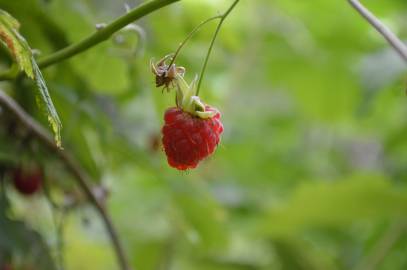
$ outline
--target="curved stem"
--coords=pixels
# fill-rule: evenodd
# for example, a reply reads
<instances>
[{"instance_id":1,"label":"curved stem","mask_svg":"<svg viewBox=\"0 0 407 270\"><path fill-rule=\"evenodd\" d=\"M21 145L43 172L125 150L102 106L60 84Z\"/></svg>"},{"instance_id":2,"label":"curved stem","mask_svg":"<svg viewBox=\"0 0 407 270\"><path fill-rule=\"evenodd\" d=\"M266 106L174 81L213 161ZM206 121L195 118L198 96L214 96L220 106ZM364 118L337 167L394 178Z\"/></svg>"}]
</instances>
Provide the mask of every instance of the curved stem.
<instances>
[{"instance_id":1,"label":"curved stem","mask_svg":"<svg viewBox=\"0 0 407 270\"><path fill-rule=\"evenodd\" d=\"M181 0L152 0L138 6L122 16L113 21L77 43L75 43L56 52L39 60L37 65L41 68L47 67L76 55L108 39L116 32L125 26L165 6ZM15 78L8 70L0 74L0 80L7 80Z\"/></svg>"},{"instance_id":2,"label":"curved stem","mask_svg":"<svg viewBox=\"0 0 407 270\"><path fill-rule=\"evenodd\" d=\"M211 52L213 48L214 43L222 25L224 21L229 14L237 4L239 1L240 0L235 0L233 3L226 12L222 15L221 16L219 23L215 31L214 35L212 39L205 58L204 63L201 70L197 87L197 91L196 94L198 97L200 89L200 88L202 81Z\"/></svg>"},{"instance_id":3,"label":"curved stem","mask_svg":"<svg viewBox=\"0 0 407 270\"><path fill-rule=\"evenodd\" d=\"M222 18L222 15L216 15L218 16L214 16L203 21L192 30L188 35L179 45L179 46L175 52L169 65L170 66L174 63L179 53L182 48L191 37L203 26L207 23L213 20Z\"/></svg>"},{"instance_id":4,"label":"curved stem","mask_svg":"<svg viewBox=\"0 0 407 270\"><path fill-rule=\"evenodd\" d=\"M392 32L388 28L372 13L357 0L347 0L351 5L361 16L367 20L367 22L373 26L387 41L398 53L405 62L407 62L407 46Z\"/></svg>"},{"instance_id":5,"label":"curved stem","mask_svg":"<svg viewBox=\"0 0 407 270\"><path fill-rule=\"evenodd\" d=\"M14 115L32 134L61 160L67 169L73 176L79 186L93 205L101 217L104 223L111 240L121 270L130 270L130 267L116 231L109 215L102 203L97 198L92 191L89 183L92 182L89 177L72 156L65 151L61 150L55 143L51 135L38 123L28 114L11 98L0 89L0 105Z\"/></svg>"}]
</instances>

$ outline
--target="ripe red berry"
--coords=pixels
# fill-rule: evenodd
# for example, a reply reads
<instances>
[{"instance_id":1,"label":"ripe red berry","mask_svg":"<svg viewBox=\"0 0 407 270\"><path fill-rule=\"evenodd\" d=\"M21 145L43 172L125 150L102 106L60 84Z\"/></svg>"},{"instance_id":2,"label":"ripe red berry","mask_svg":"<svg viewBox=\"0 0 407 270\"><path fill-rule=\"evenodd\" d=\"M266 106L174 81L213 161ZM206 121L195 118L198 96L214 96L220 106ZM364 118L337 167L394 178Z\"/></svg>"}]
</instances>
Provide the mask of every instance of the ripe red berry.
<instances>
[{"instance_id":1,"label":"ripe red berry","mask_svg":"<svg viewBox=\"0 0 407 270\"><path fill-rule=\"evenodd\" d=\"M213 117L205 119L194 116L189 113L184 111L180 108L174 107L167 109L164 117L165 123L162 129L163 136L162 141L169 165L180 170L185 170L195 168L199 162L215 151L220 140L220 136L223 131L223 126L220 120L220 114L216 109L206 105L205 111L211 111L216 112Z\"/></svg>"},{"instance_id":2,"label":"ripe red berry","mask_svg":"<svg viewBox=\"0 0 407 270\"><path fill-rule=\"evenodd\" d=\"M16 189L22 194L27 195L31 195L35 193L41 188L42 184L43 175L42 171L38 168L20 168L22 167L15 169L13 172L13 182Z\"/></svg>"}]
</instances>

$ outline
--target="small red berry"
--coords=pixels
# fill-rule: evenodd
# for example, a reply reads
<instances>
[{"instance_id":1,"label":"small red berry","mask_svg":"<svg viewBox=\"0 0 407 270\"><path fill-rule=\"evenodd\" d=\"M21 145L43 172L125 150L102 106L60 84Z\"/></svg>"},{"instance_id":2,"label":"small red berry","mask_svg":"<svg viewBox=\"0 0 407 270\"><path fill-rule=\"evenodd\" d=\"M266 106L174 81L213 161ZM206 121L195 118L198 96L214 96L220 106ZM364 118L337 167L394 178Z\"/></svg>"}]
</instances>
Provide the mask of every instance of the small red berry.
<instances>
[{"instance_id":1,"label":"small red berry","mask_svg":"<svg viewBox=\"0 0 407 270\"><path fill-rule=\"evenodd\" d=\"M31 195L35 193L41 188L42 184L43 175L42 171L38 168L29 168L31 169L25 168L20 168L22 167L15 169L13 172L13 182L15 187L21 194L26 195Z\"/></svg>"},{"instance_id":2,"label":"small red berry","mask_svg":"<svg viewBox=\"0 0 407 270\"><path fill-rule=\"evenodd\" d=\"M220 120L220 113L216 109L206 105L205 111L211 112L209 111L215 112L214 116L206 119L200 118L182 110L182 109L175 107L167 109L164 117L165 123L162 129L163 136L162 141L169 165L180 170L185 170L195 168L199 162L214 152L220 140L220 136L223 131L223 126Z\"/></svg>"}]
</instances>

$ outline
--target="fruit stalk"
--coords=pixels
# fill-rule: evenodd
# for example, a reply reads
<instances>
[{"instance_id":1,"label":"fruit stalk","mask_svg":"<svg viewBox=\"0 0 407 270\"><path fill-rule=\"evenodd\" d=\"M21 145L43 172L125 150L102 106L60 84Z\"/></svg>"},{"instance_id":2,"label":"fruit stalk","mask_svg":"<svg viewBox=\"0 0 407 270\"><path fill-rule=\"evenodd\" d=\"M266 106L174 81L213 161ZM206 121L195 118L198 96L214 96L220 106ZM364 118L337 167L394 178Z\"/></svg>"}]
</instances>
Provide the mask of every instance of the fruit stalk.
<instances>
[{"instance_id":1,"label":"fruit stalk","mask_svg":"<svg viewBox=\"0 0 407 270\"><path fill-rule=\"evenodd\" d=\"M204 63L201 70L197 87L197 91L196 95L199 95L200 88L205 72L210 55L215 41L217 36L224 21L229 14L237 4L239 1L240 0L235 0L231 6L229 8L221 17L214 34L209 47L205 58Z\"/></svg>"},{"instance_id":2,"label":"fruit stalk","mask_svg":"<svg viewBox=\"0 0 407 270\"><path fill-rule=\"evenodd\" d=\"M213 17L212 17L205 20L196 26L187 36L179 45L173 56L171 61L169 65L170 66L174 63L179 53L183 47L192 36L203 26L207 23L213 20L222 18L222 15L218 15Z\"/></svg>"}]
</instances>

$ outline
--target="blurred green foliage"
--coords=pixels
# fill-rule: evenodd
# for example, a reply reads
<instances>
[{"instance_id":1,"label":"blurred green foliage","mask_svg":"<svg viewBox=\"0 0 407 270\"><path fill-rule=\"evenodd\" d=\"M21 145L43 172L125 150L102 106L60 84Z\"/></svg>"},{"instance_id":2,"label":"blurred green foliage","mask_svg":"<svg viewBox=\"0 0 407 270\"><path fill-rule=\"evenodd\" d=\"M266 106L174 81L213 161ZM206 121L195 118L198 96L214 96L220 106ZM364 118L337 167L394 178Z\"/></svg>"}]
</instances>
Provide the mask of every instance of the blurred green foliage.
<instances>
[{"instance_id":1,"label":"blurred green foliage","mask_svg":"<svg viewBox=\"0 0 407 270\"><path fill-rule=\"evenodd\" d=\"M201 90L201 99L221 110L225 130L219 150L195 170L181 173L170 168L162 151L153 145L159 139L163 113L167 107L174 106L174 94L155 89L148 62L152 58L158 59L175 50L180 41L201 21L226 9L232 0L210 1L183 0L136 22L142 32L124 29L107 41L69 60L44 70L44 76L63 125L62 136L64 148L71 152L92 177L109 189L108 206L134 268L145 270L177 270L350 269L402 270L407 268L407 141L406 66L380 36L344 1L297 1L275 0L241 1L225 22L215 46ZM101 221L88 204L84 203L70 176L59 162L16 123L15 136L10 136L6 127L12 125L4 112L0 112L0 163L8 165L33 160L41 162L46 170L48 195L22 199L7 183L3 187L10 202L0 208L0 260L5 260L16 252L15 264L23 269L26 262L34 264L31 269L55 269L63 261L67 269L116 269L115 260ZM12 14L21 24L21 33L32 47L47 55L92 33L97 23L106 23L125 13L124 1L98 0L0 0L0 8ZM403 0L376 1L366 0L365 4L402 38L407 38L407 2ZM216 24L211 24L194 37L178 57L178 64L187 68L188 82L200 69ZM35 86L30 80L20 79L0 85L45 126L47 120L38 111L31 93ZM48 204L50 197L59 205L72 198L78 201L65 215ZM7 53L1 49L1 70L11 65ZM63 225L63 246L55 224L60 218ZM22 244L23 240L33 245L34 253ZM141 1L126 1L132 7ZM34 261L40 250L41 262Z\"/></svg>"}]
</instances>

